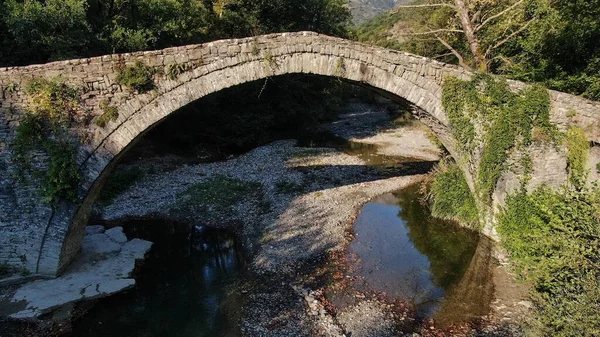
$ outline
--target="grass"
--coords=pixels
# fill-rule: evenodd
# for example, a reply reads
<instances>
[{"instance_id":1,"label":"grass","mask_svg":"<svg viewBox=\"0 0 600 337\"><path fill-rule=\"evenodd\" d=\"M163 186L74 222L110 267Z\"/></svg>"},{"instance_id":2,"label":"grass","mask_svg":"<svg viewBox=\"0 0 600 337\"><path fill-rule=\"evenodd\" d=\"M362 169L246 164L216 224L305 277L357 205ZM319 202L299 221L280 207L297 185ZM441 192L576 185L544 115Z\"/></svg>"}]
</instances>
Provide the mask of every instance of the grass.
<instances>
[{"instance_id":1,"label":"grass","mask_svg":"<svg viewBox=\"0 0 600 337\"><path fill-rule=\"evenodd\" d=\"M124 192L144 177L145 173L143 170L137 167L128 167L122 169L118 168L107 180L98 198L98 202L102 205L107 205L119 195Z\"/></svg>"},{"instance_id":2,"label":"grass","mask_svg":"<svg viewBox=\"0 0 600 337\"><path fill-rule=\"evenodd\" d=\"M281 180L276 183L276 189L278 193L285 194L295 194L304 191L304 186L301 184L284 180Z\"/></svg>"},{"instance_id":3,"label":"grass","mask_svg":"<svg viewBox=\"0 0 600 337\"><path fill-rule=\"evenodd\" d=\"M213 218L220 213L229 211L231 207L238 203L250 195L256 194L257 195L262 194L262 186L260 183L244 181L220 175L208 180L194 185L184 192L178 194L178 203L175 209L181 211L202 209L205 211L208 218Z\"/></svg>"}]
</instances>

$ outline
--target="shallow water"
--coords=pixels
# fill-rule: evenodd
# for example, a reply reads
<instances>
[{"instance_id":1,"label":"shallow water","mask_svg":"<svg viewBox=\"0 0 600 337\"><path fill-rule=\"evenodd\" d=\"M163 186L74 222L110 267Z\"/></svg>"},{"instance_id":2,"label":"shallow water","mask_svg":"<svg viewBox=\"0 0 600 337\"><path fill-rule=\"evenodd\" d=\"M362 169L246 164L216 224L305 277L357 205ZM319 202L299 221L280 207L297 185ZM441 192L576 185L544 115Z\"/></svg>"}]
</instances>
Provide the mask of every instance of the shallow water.
<instances>
[{"instance_id":1,"label":"shallow water","mask_svg":"<svg viewBox=\"0 0 600 337\"><path fill-rule=\"evenodd\" d=\"M401 191L384 195L368 203L363 207L354 224L354 230L356 237L349 246L348 253L351 261L358 261L351 273L356 279L353 286L359 291L385 293L388 298L396 298L407 302L415 308L419 318L432 318L442 326L469 322L488 313L493 294L492 270L494 263L491 253L491 243L476 232L458 226L450 222L432 218L426 208L419 203L418 184Z\"/></svg>"},{"instance_id":2,"label":"shallow water","mask_svg":"<svg viewBox=\"0 0 600 337\"><path fill-rule=\"evenodd\" d=\"M125 294L102 300L81 319L76 321L73 327L73 337L170 337L235 336L239 335L239 323L242 298L234 282L240 277L244 264L240 248L232 234L222 231L198 226L191 234L185 226L157 221L149 223L145 220L143 224L130 224L125 227L127 233L156 242L137 279L138 284L134 289Z\"/></svg>"}]
</instances>

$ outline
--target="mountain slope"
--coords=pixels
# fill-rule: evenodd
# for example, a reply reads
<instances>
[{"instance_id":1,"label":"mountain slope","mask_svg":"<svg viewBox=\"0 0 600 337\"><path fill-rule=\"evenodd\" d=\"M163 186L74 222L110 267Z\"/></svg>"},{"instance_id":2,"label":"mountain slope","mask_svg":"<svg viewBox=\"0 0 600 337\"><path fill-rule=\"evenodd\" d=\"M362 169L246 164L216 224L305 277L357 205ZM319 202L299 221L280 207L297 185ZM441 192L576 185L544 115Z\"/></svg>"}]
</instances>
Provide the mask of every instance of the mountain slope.
<instances>
[{"instance_id":1,"label":"mountain slope","mask_svg":"<svg viewBox=\"0 0 600 337\"><path fill-rule=\"evenodd\" d=\"M410 2L410 0L349 0L349 6L353 16L353 20L355 24L359 25L376 16L395 7L396 5Z\"/></svg>"}]
</instances>

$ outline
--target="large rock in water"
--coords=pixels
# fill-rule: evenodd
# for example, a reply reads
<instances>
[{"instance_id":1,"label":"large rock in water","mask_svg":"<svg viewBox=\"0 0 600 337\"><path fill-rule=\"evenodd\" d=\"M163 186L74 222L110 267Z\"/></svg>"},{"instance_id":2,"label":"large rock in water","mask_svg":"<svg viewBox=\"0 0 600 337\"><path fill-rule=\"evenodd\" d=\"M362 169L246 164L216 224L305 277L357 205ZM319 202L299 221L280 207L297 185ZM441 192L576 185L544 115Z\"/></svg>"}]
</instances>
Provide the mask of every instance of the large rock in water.
<instances>
[{"instance_id":1,"label":"large rock in water","mask_svg":"<svg viewBox=\"0 0 600 337\"><path fill-rule=\"evenodd\" d=\"M34 318L79 301L99 298L107 296L129 289L135 285L135 281L131 276L135 268L135 261L143 258L152 246L151 242L138 239L128 241L121 227L117 227L105 232L96 226L89 230L84 238L81 254L65 274L55 279L35 281L21 286L14 294L11 299L15 312L9 315L14 318Z\"/></svg>"}]
</instances>

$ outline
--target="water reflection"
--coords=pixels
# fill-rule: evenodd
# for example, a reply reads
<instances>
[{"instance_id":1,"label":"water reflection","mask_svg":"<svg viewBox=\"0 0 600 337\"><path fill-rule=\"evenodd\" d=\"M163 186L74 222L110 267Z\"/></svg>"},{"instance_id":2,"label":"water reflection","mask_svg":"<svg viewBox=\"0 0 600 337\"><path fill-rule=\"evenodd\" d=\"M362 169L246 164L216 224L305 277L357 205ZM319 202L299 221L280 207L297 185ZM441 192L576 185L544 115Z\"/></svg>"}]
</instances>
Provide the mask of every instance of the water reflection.
<instances>
[{"instance_id":1,"label":"water reflection","mask_svg":"<svg viewBox=\"0 0 600 337\"><path fill-rule=\"evenodd\" d=\"M389 296L406 300L414 305L420 318L433 317L440 326L470 321L487 313L493 294L492 269L494 265L489 241L480 237L477 233L457 226L449 222L431 218L427 209L419 203L418 184L407 189L382 196L365 205L355 222L354 231L357 236L350 246L348 254L354 254L360 262L354 276L359 276L355 285L358 290L384 292Z\"/></svg>"},{"instance_id":2,"label":"water reflection","mask_svg":"<svg viewBox=\"0 0 600 337\"><path fill-rule=\"evenodd\" d=\"M243 267L243 261L234 237L229 233L204 227L196 227L191 236L188 228L174 224L153 221L157 223L131 224L125 227L129 233L135 232L136 236L153 241L155 244L138 277L138 286L129 293L100 301L83 319L75 322L73 336L90 337L110 336L115 337L123 336L166 337L235 336L239 335L239 323L242 298L234 285Z\"/></svg>"}]
</instances>

